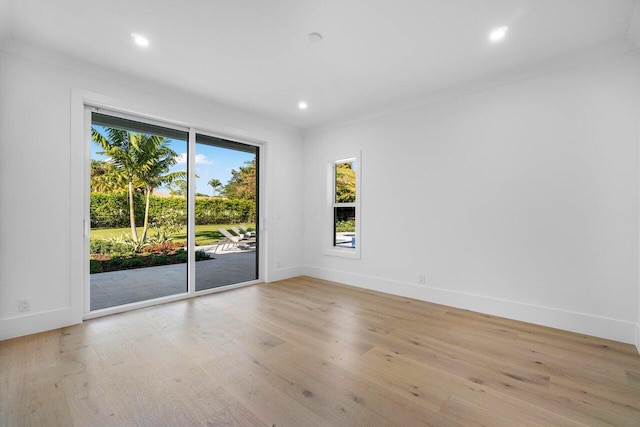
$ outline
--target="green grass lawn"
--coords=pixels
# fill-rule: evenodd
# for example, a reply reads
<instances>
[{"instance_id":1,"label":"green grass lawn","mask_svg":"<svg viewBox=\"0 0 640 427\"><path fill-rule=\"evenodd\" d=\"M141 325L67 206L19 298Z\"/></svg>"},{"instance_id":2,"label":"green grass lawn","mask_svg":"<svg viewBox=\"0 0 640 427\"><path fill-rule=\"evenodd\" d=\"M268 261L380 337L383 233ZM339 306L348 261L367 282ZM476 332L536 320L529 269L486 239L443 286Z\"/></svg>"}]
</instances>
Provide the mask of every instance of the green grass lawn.
<instances>
[{"instance_id":1,"label":"green grass lawn","mask_svg":"<svg viewBox=\"0 0 640 427\"><path fill-rule=\"evenodd\" d=\"M195 229L196 245L199 246L212 244L225 239L218 231L219 228L229 229L232 225L237 227L237 224L210 224L208 225L196 225ZM91 239L107 239L124 235L130 236L131 232L129 227L125 228L91 229ZM173 241L180 242L186 242L187 238L186 231L186 226L181 231L173 236ZM152 227L148 231L148 236L153 236L155 231ZM137 227L138 237L142 234L143 227ZM255 224L244 224L251 229L255 229Z\"/></svg>"}]
</instances>

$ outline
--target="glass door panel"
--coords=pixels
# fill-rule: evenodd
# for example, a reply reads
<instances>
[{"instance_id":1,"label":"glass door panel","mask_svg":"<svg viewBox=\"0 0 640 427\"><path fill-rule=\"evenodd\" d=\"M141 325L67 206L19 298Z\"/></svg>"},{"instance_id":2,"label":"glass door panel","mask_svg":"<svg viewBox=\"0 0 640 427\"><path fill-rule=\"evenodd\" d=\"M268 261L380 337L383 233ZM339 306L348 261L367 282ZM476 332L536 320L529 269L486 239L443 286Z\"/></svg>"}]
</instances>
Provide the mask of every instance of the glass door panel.
<instances>
[{"instance_id":1,"label":"glass door panel","mask_svg":"<svg viewBox=\"0 0 640 427\"><path fill-rule=\"evenodd\" d=\"M188 133L155 125L93 112L91 125L90 224L90 307L91 311L187 292L187 161Z\"/></svg>"},{"instance_id":2,"label":"glass door panel","mask_svg":"<svg viewBox=\"0 0 640 427\"><path fill-rule=\"evenodd\" d=\"M196 254L195 275L195 290L199 291L227 285L246 282L258 279L258 244L259 238L256 224L258 200L258 147L204 135L197 133L195 148L196 193L195 198L195 236Z\"/></svg>"}]
</instances>

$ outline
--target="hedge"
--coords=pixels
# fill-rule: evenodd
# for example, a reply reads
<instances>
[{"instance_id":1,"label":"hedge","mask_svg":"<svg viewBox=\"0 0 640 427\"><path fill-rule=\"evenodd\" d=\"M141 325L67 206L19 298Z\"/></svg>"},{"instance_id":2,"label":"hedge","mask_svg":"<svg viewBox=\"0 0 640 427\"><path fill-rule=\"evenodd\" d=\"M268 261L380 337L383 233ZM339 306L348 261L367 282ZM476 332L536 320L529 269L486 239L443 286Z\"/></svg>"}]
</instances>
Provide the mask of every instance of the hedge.
<instances>
[{"instance_id":1,"label":"hedge","mask_svg":"<svg viewBox=\"0 0 640 427\"><path fill-rule=\"evenodd\" d=\"M124 227L129 226L129 211L128 194L123 194L90 193L90 211L91 227L109 228ZM137 225L142 226L144 218L144 196L137 194L134 197L134 205Z\"/></svg>"},{"instance_id":2,"label":"hedge","mask_svg":"<svg viewBox=\"0 0 640 427\"><path fill-rule=\"evenodd\" d=\"M195 221L197 225L255 222L256 212L254 201L217 198L196 198L195 205ZM129 226L129 213L128 196L124 194L91 193L90 200L90 215L92 228L117 228ZM186 221L186 199L181 197L158 197L152 196L150 200L149 219L152 223L165 212L172 210L177 211L182 221ZM144 219L144 206L145 200L143 195L138 194L134 195L134 206L137 226L142 226Z\"/></svg>"}]
</instances>

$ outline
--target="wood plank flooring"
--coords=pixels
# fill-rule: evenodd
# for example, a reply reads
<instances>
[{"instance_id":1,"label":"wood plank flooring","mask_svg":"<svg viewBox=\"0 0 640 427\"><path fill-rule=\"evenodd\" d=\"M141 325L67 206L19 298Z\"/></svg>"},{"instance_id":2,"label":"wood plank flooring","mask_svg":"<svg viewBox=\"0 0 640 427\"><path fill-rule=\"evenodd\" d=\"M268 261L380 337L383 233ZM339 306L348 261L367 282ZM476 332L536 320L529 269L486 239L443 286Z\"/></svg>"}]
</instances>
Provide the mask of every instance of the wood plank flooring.
<instances>
[{"instance_id":1,"label":"wood plank flooring","mask_svg":"<svg viewBox=\"0 0 640 427\"><path fill-rule=\"evenodd\" d=\"M640 355L629 345L303 277L273 283L258 285L97 319L72 327L0 342L0 426L92 426L96 425L141 426L421 426L640 426Z\"/></svg>"}]
</instances>

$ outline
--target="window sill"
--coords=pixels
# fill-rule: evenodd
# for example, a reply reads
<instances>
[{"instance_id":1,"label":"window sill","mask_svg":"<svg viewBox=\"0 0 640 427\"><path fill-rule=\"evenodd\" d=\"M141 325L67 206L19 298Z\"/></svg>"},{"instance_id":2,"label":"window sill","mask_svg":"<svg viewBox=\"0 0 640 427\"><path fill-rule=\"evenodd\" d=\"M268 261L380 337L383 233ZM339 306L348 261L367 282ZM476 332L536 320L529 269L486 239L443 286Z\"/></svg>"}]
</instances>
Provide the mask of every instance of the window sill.
<instances>
[{"instance_id":1,"label":"window sill","mask_svg":"<svg viewBox=\"0 0 640 427\"><path fill-rule=\"evenodd\" d=\"M328 256L332 256L345 258L356 259L360 259L360 250L356 248L357 249L349 248L342 248L332 247L324 250L324 255Z\"/></svg>"}]
</instances>

